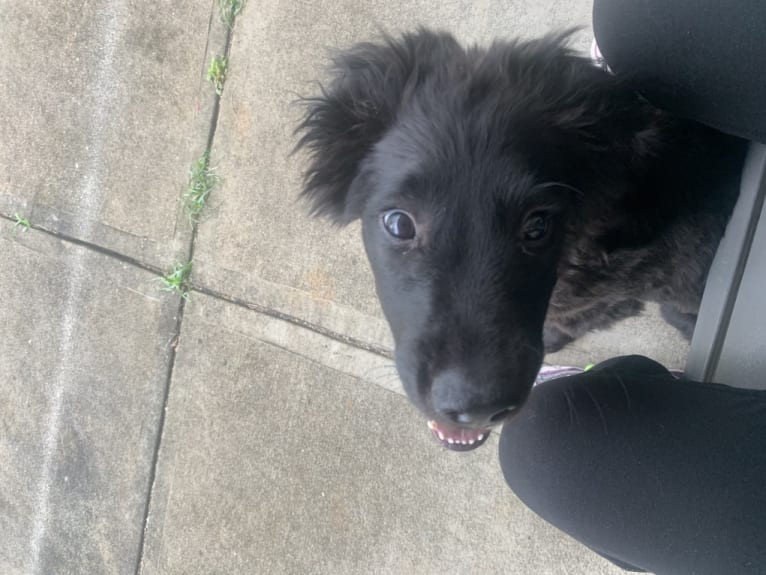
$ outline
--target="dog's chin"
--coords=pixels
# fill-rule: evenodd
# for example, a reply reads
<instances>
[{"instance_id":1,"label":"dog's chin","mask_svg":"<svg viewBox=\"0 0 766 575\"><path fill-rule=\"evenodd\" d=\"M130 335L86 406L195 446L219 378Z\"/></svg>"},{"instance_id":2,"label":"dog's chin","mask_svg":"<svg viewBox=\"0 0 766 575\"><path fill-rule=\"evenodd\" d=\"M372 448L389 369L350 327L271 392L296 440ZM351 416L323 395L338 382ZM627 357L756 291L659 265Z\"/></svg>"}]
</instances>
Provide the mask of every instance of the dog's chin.
<instances>
[{"instance_id":1,"label":"dog's chin","mask_svg":"<svg viewBox=\"0 0 766 575\"><path fill-rule=\"evenodd\" d=\"M442 446L448 449L461 452L474 450L484 444L487 440L491 432L491 429L470 429L447 424L433 420L428 420L428 426L434 436Z\"/></svg>"}]
</instances>

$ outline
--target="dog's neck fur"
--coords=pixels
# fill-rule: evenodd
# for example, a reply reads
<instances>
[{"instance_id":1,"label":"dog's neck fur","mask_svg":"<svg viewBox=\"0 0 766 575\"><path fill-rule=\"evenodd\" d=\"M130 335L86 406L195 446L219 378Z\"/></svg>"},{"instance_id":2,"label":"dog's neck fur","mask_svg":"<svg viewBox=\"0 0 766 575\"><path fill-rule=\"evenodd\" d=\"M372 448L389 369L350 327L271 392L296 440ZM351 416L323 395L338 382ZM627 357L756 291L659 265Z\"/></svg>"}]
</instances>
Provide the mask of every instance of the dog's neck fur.
<instances>
[{"instance_id":1,"label":"dog's neck fur","mask_svg":"<svg viewBox=\"0 0 766 575\"><path fill-rule=\"evenodd\" d=\"M671 120L663 130L670 140L651 156L648 165L627 180L630 186L615 198L611 210L605 210L603 205L583 205L579 220L589 224L574 226L559 264L558 279L551 298L546 323L548 331L557 330L573 339L582 335L579 327L596 307L613 311L606 314L604 327L616 319L633 315L642 308L642 300L653 300L689 316L690 323L673 324L690 337L709 268L738 195L738 182L731 179L741 164L745 147L743 142L690 122ZM609 193L596 193L596 202L602 202ZM604 221L604 214L615 214L615 221ZM629 175L631 167L623 167Z\"/></svg>"}]
</instances>

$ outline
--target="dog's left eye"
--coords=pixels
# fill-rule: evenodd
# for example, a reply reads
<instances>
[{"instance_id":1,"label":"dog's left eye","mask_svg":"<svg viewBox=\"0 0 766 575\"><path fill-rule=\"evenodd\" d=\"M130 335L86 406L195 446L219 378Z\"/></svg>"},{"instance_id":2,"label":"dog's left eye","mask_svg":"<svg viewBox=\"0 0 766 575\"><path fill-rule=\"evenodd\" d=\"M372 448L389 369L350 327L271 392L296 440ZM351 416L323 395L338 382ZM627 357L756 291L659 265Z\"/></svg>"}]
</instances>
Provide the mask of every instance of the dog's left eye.
<instances>
[{"instance_id":1,"label":"dog's left eye","mask_svg":"<svg viewBox=\"0 0 766 575\"><path fill-rule=\"evenodd\" d=\"M534 243L538 243L542 241L548 236L550 229L550 217L544 212L537 211L530 214L524 221L522 232L522 236L525 242Z\"/></svg>"},{"instance_id":2,"label":"dog's left eye","mask_svg":"<svg viewBox=\"0 0 766 575\"><path fill-rule=\"evenodd\" d=\"M411 216L402 210L391 210L384 213L383 218L383 226L390 235L400 240L410 240L414 238L416 234L415 224Z\"/></svg>"}]
</instances>

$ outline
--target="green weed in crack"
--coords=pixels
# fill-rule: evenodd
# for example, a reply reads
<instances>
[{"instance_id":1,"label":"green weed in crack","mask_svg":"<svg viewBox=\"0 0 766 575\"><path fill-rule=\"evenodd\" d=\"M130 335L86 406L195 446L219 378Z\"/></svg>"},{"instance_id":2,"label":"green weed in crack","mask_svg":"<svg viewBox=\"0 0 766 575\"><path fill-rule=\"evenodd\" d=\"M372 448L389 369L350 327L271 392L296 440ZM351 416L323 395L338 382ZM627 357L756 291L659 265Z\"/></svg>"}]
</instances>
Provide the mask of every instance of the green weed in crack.
<instances>
[{"instance_id":1,"label":"green weed in crack","mask_svg":"<svg viewBox=\"0 0 766 575\"><path fill-rule=\"evenodd\" d=\"M219 0L219 7L221 20L230 28L233 26L235 18L240 14L244 7L247 0Z\"/></svg>"},{"instance_id":2,"label":"green weed in crack","mask_svg":"<svg viewBox=\"0 0 766 575\"><path fill-rule=\"evenodd\" d=\"M161 284L160 289L163 291L171 292L176 294L187 300L189 299L189 289L187 282L191 272L192 266L192 261L185 264L176 264L171 272L163 276L156 278Z\"/></svg>"},{"instance_id":3,"label":"green weed in crack","mask_svg":"<svg viewBox=\"0 0 766 575\"><path fill-rule=\"evenodd\" d=\"M183 196L184 208L192 224L198 223L209 197L210 193L220 185L221 179L210 165L210 155L208 150L195 162L189 172L189 179L187 189Z\"/></svg>"},{"instance_id":4,"label":"green weed in crack","mask_svg":"<svg viewBox=\"0 0 766 575\"><path fill-rule=\"evenodd\" d=\"M26 231L30 229L31 225L30 221L26 218L22 216L17 212L13 215L15 222L13 226L13 230L14 236L18 232L19 228L23 231Z\"/></svg>"},{"instance_id":5,"label":"green weed in crack","mask_svg":"<svg viewBox=\"0 0 766 575\"><path fill-rule=\"evenodd\" d=\"M218 96L221 96L224 88L228 66L227 58L216 56L212 58L211 63L207 71L207 80L213 84L215 91Z\"/></svg>"}]
</instances>

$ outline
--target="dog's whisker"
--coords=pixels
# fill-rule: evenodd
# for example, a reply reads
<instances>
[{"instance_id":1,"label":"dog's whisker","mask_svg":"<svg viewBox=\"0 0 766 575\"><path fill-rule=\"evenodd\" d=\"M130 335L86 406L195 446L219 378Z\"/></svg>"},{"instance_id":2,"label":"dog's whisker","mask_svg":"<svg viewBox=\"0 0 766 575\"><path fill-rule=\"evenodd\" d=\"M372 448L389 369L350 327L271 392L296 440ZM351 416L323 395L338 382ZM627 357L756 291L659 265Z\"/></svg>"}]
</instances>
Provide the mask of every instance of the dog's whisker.
<instances>
[{"instance_id":1,"label":"dog's whisker","mask_svg":"<svg viewBox=\"0 0 766 575\"><path fill-rule=\"evenodd\" d=\"M632 407L631 402L630 395L627 387L621 375L618 373L615 375L625 395L626 400L627 404L627 410L630 411Z\"/></svg>"},{"instance_id":2,"label":"dog's whisker","mask_svg":"<svg viewBox=\"0 0 766 575\"><path fill-rule=\"evenodd\" d=\"M371 368L363 372L363 377L367 379L379 379L382 381L397 381L399 378L399 373L394 363L388 365L382 365Z\"/></svg>"},{"instance_id":3,"label":"dog's whisker","mask_svg":"<svg viewBox=\"0 0 766 575\"><path fill-rule=\"evenodd\" d=\"M532 352L535 356L538 362L542 363L544 356L544 351L528 343L524 342L522 344L523 348Z\"/></svg>"},{"instance_id":4,"label":"dog's whisker","mask_svg":"<svg viewBox=\"0 0 766 575\"><path fill-rule=\"evenodd\" d=\"M532 189L545 189L555 187L560 187L571 191L575 193L580 198L584 197L583 191L569 184L562 182L554 181L553 181L535 185Z\"/></svg>"},{"instance_id":5,"label":"dog's whisker","mask_svg":"<svg viewBox=\"0 0 766 575\"><path fill-rule=\"evenodd\" d=\"M391 381L399 379L399 373L395 371L377 371L365 374L365 377L371 378Z\"/></svg>"},{"instance_id":6,"label":"dog's whisker","mask_svg":"<svg viewBox=\"0 0 766 575\"><path fill-rule=\"evenodd\" d=\"M569 415L570 423L570 430L571 430L575 420L577 420L579 426L579 416L574 405L572 400L569 394L569 389L564 387L564 396L567 403Z\"/></svg>"},{"instance_id":7,"label":"dog's whisker","mask_svg":"<svg viewBox=\"0 0 766 575\"><path fill-rule=\"evenodd\" d=\"M602 409L593 393L588 389L587 384L582 387L591 399L598 413L604 429L604 433L608 435L608 428L606 418Z\"/></svg>"},{"instance_id":8,"label":"dog's whisker","mask_svg":"<svg viewBox=\"0 0 766 575\"><path fill-rule=\"evenodd\" d=\"M389 372L393 371L396 372L397 368L395 364L387 364L375 366L368 369L367 372L372 373L380 371L385 371Z\"/></svg>"}]
</instances>

